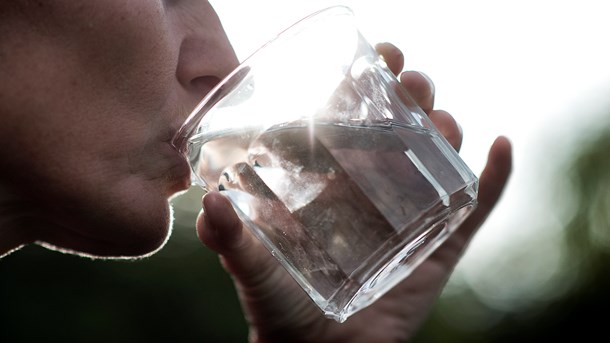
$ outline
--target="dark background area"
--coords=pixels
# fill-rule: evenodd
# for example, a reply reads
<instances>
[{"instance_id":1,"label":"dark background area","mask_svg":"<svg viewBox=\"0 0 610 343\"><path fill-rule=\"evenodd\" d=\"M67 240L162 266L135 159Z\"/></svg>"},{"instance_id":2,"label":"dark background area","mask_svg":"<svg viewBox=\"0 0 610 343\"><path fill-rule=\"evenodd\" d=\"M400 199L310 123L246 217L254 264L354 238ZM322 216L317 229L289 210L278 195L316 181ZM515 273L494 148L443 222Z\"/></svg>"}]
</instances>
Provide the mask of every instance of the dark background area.
<instances>
[{"instance_id":1,"label":"dark background area","mask_svg":"<svg viewBox=\"0 0 610 343\"><path fill-rule=\"evenodd\" d=\"M193 239L174 235L165 248L151 257L138 261L97 261L47 250L37 246L26 247L0 261L0 304L0 342L66 341L71 342L138 342L155 341L186 342L195 341L218 342L246 342L247 328L231 281L218 262L218 258L198 242L192 231Z\"/></svg>"}]
</instances>

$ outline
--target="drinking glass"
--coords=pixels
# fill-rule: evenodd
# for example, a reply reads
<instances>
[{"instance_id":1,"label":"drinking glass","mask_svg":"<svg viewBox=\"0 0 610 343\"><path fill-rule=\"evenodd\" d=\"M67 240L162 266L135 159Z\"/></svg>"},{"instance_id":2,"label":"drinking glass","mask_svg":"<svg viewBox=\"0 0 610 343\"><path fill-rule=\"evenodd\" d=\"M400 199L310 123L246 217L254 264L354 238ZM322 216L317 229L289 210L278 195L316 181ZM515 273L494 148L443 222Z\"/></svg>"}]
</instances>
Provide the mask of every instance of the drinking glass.
<instances>
[{"instance_id":1,"label":"drinking glass","mask_svg":"<svg viewBox=\"0 0 610 343\"><path fill-rule=\"evenodd\" d=\"M340 322L369 305L406 277L454 231L476 205L478 179L407 93L379 55L357 28L353 12L348 7L336 6L316 12L293 25L255 52L203 98L174 138L173 144L188 160L192 169L192 181L207 191L218 191L228 198L241 220L287 270L324 314Z\"/></svg>"}]
</instances>

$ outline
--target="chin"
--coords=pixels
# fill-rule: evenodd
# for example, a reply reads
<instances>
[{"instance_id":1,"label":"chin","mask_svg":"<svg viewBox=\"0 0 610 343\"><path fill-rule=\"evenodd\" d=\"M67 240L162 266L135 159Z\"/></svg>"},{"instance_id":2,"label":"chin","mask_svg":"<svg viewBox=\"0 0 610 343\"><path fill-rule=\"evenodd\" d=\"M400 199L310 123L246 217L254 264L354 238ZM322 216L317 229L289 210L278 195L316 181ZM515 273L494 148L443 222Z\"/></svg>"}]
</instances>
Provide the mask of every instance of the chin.
<instances>
[{"instance_id":1,"label":"chin","mask_svg":"<svg viewBox=\"0 0 610 343\"><path fill-rule=\"evenodd\" d=\"M173 209L168 201L164 211L158 212L158 216L146 216L148 220L136 222L129 220L120 225L115 223L106 223L93 225L96 232L113 232L102 239L72 235L61 238L54 242L40 241L35 243L48 249L68 254L76 255L93 259L116 260L134 260L146 258L161 250L171 237L174 216Z\"/></svg>"},{"instance_id":2,"label":"chin","mask_svg":"<svg viewBox=\"0 0 610 343\"><path fill-rule=\"evenodd\" d=\"M173 207L168 203L166 208L168 213L154 223L138 231L140 234L131 235L119 244L114 246L115 250L108 253L104 256L97 256L98 258L111 259L141 259L153 255L162 249L170 239L173 230L174 214Z\"/></svg>"}]
</instances>

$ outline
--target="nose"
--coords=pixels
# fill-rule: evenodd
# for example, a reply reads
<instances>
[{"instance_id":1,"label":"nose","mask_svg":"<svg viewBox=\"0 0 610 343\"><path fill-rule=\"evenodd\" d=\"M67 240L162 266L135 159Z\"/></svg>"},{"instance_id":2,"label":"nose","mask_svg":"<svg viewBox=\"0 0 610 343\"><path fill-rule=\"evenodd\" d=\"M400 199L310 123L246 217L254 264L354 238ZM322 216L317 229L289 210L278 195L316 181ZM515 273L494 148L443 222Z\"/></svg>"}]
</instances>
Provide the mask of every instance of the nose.
<instances>
[{"instance_id":1,"label":"nose","mask_svg":"<svg viewBox=\"0 0 610 343\"><path fill-rule=\"evenodd\" d=\"M223 33L222 37L213 37L210 39L195 36L187 37L181 43L176 74L178 80L182 87L195 96L203 96L218 83L236 67L238 63L236 56L225 35Z\"/></svg>"},{"instance_id":2,"label":"nose","mask_svg":"<svg viewBox=\"0 0 610 343\"><path fill-rule=\"evenodd\" d=\"M192 13L183 13L181 23L182 29L176 74L177 79L183 89L187 91L189 102L193 104L197 102L236 67L238 63L236 55L216 14L210 6L199 12L196 16Z\"/></svg>"}]
</instances>

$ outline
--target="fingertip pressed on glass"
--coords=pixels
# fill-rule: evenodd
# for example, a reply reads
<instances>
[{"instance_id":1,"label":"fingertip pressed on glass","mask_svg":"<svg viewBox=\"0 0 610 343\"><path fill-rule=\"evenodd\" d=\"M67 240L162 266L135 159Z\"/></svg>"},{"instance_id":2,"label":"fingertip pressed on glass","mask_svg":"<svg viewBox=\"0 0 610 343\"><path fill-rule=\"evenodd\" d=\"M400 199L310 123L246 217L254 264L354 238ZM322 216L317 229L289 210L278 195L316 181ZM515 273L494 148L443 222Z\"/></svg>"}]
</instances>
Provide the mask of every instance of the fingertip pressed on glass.
<instances>
[{"instance_id":1,"label":"fingertip pressed on glass","mask_svg":"<svg viewBox=\"0 0 610 343\"><path fill-rule=\"evenodd\" d=\"M349 8L338 6L318 11L293 25L254 53L207 95L192 113L174 139L174 146L187 157L192 168L193 181L208 191L219 191L227 197L244 223L286 269L326 315L340 322L369 305L405 278L456 229L476 205L478 180L424 113L412 100L375 50L358 31L353 13Z\"/></svg>"}]
</instances>

